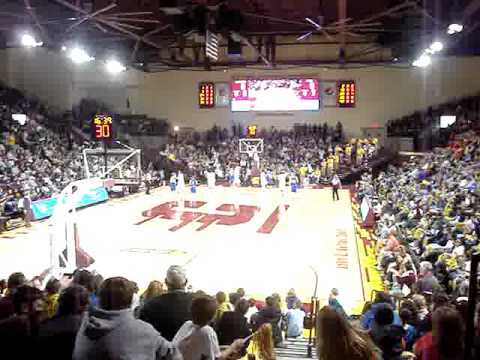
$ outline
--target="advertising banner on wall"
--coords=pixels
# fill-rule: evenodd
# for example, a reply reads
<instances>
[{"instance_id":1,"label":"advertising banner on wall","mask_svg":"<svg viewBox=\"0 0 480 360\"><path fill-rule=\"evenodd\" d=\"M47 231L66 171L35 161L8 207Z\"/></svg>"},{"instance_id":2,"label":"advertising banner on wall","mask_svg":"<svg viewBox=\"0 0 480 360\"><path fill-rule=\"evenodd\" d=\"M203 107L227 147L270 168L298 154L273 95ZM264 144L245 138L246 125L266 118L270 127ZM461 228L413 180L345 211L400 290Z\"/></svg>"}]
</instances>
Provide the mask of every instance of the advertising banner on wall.
<instances>
[{"instance_id":1,"label":"advertising banner on wall","mask_svg":"<svg viewBox=\"0 0 480 360\"><path fill-rule=\"evenodd\" d=\"M59 200L55 197L32 202L32 209L34 220L38 220L50 217L53 213L54 208ZM82 196L77 205L77 208L80 208L99 203L108 200L108 194L107 190L103 187L99 187L90 191Z\"/></svg>"},{"instance_id":2,"label":"advertising banner on wall","mask_svg":"<svg viewBox=\"0 0 480 360\"><path fill-rule=\"evenodd\" d=\"M321 106L324 107L336 107L337 105L337 81L321 81L320 84L320 89L321 93L320 94Z\"/></svg>"}]
</instances>

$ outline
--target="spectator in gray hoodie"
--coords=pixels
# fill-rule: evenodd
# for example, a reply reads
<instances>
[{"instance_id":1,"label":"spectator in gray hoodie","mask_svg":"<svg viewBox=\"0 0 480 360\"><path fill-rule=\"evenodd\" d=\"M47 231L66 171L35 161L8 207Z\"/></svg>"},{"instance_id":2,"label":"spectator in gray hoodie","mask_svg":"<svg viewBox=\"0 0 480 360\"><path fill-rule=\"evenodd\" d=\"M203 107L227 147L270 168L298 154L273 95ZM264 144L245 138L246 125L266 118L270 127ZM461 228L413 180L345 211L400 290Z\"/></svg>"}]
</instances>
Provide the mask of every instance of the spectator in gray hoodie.
<instances>
[{"instance_id":1,"label":"spectator in gray hoodie","mask_svg":"<svg viewBox=\"0 0 480 360\"><path fill-rule=\"evenodd\" d=\"M130 308L134 292L134 288L131 282L121 277L115 277L104 281L99 291L99 308L90 308L82 323L76 339L73 360L153 360L160 359L173 360L182 359L180 352L171 343L166 340L149 324L141 320L135 319L133 313Z\"/></svg>"}]
</instances>

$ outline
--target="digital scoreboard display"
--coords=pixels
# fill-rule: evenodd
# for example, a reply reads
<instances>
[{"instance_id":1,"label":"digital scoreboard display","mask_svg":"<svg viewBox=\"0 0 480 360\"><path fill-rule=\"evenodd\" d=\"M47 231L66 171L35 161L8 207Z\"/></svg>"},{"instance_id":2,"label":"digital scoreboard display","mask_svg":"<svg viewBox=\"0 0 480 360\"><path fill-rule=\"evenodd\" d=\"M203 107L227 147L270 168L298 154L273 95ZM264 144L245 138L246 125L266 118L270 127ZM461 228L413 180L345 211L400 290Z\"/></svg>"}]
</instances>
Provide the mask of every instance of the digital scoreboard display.
<instances>
[{"instance_id":1,"label":"digital scoreboard display","mask_svg":"<svg viewBox=\"0 0 480 360\"><path fill-rule=\"evenodd\" d=\"M202 108L211 108L215 107L215 86L213 82L203 82L199 84L199 95L198 93L199 107Z\"/></svg>"},{"instance_id":2,"label":"digital scoreboard display","mask_svg":"<svg viewBox=\"0 0 480 360\"><path fill-rule=\"evenodd\" d=\"M105 114L96 114L93 119L92 129L93 139L103 141L108 141L112 139L113 135L113 116Z\"/></svg>"},{"instance_id":3,"label":"digital scoreboard display","mask_svg":"<svg viewBox=\"0 0 480 360\"><path fill-rule=\"evenodd\" d=\"M356 86L354 81L338 81L337 102L338 106L343 108L354 107L356 106Z\"/></svg>"},{"instance_id":4,"label":"digital scoreboard display","mask_svg":"<svg viewBox=\"0 0 480 360\"><path fill-rule=\"evenodd\" d=\"M264 111L272 112L279 111L298 111L319 110L320 105L319 82L317 79L309 78L284 78L282 79L245 79L233 81L231 85L231 110L235 112Z\"/></svg>"}]
</instances>

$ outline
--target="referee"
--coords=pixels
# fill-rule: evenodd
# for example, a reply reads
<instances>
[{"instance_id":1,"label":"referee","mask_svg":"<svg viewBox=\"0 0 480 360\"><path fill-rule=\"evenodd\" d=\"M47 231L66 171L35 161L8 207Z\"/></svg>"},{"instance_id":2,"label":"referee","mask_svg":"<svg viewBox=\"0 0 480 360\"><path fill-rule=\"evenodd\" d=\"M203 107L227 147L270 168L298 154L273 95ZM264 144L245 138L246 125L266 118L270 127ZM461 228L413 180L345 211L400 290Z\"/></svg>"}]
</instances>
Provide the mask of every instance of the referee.
<instances>
[{"instance_id":1,"label":"referee","mask_svg":"<svg viewBox=\"0 0 480 360\"><path fill-rule=\"evenodd\" d=\"M335 201L335 196L337 201L338 199L339 201L339 196L338 191L339 187L340 189L342 188L341 181L339 177L335 172L334 174L331 182L332 188L332 193L333 201Z\"/></svg>"}]
</instances>

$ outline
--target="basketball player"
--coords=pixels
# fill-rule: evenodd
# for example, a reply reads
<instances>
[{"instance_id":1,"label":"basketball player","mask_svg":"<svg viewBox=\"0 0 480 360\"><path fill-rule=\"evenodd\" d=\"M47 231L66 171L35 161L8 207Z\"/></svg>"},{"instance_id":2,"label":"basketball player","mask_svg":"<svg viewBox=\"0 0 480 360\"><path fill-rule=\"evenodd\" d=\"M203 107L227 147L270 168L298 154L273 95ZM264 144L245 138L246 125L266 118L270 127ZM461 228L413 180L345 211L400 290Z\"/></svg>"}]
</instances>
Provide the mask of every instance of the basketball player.
<instances>
[{"instance_id":1,"label":"basketball player","mask_svg":"<svg viewBox=\"0 0 480 360\"><path fill-rule=\"evenodd\" d=\"M283 192L286 188L286 179L287 175L285 173L283 169L281 170L280 170L278 175L279 189Z\"/></svg>"},{"instance_id":2,"label":"basketball player","mask_svg":"<svg viewBox=\"0 0 480 360\"><path fill-rule=\"evenodd\" d=\"M171 191L174 192L176 191L177 183L177 178L175 172L173 172L170 178L170 180L169 182Z\"/></svg>"},{"instance_id":3,"label":"basketball player","mask_svg":"<svg viewBox=\"0 0 480 360\"><path fill-rule=\"evenodd\" d=\"M298 188L298 178L296 174L292 172L290 175L290 182L291 192L296 193Z\"/></svg>"},{"instance_id":4,"label":"basketball player","mask_svg":"<svg viewBox=\"0 0 480 360\"><path fill-rule=\"evenodd\" d=\"M181 192L185 189L185 179L184 174L180 171L178 172L177 181L177 189L180 193Z\"/></svg>"},{"instance_id":5,"label":"basketball player","mask_svg":"<svg viewBox=\"0 0 480 360\"><path fill-rule=\"evenodd\" d=\"M207 174L207 185L209 189L213 189L215 188L216 176L214 171L208 171Z\"/></svg>"},{"instance_id":6,"label":"basketball player","mask_svg":"<svg viewBox=\"0 0 480 360\"><path fill-rule=\"evenodd\" d=\"M260 176L260 184L262 189L266 189L268 183L266 174L264 170L262 170Z\"/></svg>"},{"instance_id":7,"label":"basketball player","mask_svg":"<svg viewBox=\"0 0 480 360\"><path fill-rule=\"evenodd\" d=\"M335 196L337 201L339 200L339 196L338 191L339 187L340 189L342 188L341 181L337 174L335 172L334 174L331 182L332 186L332 193L333 201L335 201Z\"/></svg>"},{"instance_id":8,"label":"basketball player","mask_svg":"<svg viewBox=\"0 0 480 360\"><path fill-rule=\"evenodd\" d=\"M233 185L238 187L241 186L241 182L240 177L241 173L241 169L239 165L237 165L234 170L234 174Z\"/></svg>"},{"instance_id":9,"label":"basketball player","mask_svg":"<svg viewBox=\"0 0 480 360\"><path fill-rule=\"evenodd\" d=\"M197 191L198 182L197 181L195 177L193 175L190 179L189 183L190 187L191 193L196 193Z\"/></svg>"}]
</instances>

